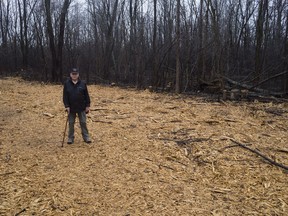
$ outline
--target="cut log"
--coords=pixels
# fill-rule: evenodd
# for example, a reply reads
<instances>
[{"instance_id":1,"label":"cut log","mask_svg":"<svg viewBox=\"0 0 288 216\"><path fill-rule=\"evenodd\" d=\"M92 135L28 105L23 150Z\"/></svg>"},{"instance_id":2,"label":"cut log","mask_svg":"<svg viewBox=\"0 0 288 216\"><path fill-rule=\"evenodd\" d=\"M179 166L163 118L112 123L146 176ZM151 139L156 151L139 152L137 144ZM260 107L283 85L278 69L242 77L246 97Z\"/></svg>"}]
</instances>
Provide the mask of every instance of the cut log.
<instances>
[{"instance_id":1,"label":"cut log","mask_svg":"<svg viewBox=\"0 0 288 216\"><path fill-rule=\"evenodd\" d=\"M284 92L276 92L263 89L257 88L253 86L246 84L240 83L224 76L222 76L224 80L231 84L235 85L242 88L249 90L252 90L253 88L253 91L266 95L270 95L275 96L282 97L286 94L288 93Z\"/></svg>"}]
</instances>

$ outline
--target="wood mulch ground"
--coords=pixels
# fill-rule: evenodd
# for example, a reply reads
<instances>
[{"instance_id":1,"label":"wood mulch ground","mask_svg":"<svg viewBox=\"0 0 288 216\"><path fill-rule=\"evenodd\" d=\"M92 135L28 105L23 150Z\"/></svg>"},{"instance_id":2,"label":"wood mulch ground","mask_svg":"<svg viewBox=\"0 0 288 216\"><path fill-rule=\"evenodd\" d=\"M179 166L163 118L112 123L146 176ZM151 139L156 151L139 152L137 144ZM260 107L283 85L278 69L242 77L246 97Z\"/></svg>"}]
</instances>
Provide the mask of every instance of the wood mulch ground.
<instances>
[{"instance_id":1,"label":"wood mulch ground","mask_svg":"<svg viewBox=\"0 0 288 216\"><path fill-rule=\"evenodd\" d=\"M260 152L274 161L288 166L288 103L232 102L220 103L199 98L155 93L95 85L88 86L92 102L92 110L88 116L88 126L93 142L90 146L82 140L78 121L76 125L76 139L74 144L61 147L66 117L62 102L62 86L23 81L19 78L1 78L0 86L0 215L117 215L121 216L148 215L288 215L288 173L282 168L272 165L264 159L232 142L232 139Z\"/></svg>"}]
</instances>

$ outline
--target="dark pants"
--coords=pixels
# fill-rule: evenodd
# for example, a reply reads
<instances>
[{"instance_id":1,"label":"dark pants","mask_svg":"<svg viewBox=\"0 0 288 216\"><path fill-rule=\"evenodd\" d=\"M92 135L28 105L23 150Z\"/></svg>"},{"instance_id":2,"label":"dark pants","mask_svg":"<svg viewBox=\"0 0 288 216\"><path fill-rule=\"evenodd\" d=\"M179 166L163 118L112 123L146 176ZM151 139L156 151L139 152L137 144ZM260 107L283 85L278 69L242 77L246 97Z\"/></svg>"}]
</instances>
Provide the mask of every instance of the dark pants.
<instances>
[{"instance_id":1,"label":"dark pants","mask_svg":"<svg viewBox=\"0 0 288 216\"><path fill-rule=\"evenodd\" d=\"M83 112L81 112L77 113L79 120L81 128L82 136L85 141L90 139L87 127L86 118L86 114L84 110ZM69 125L68 140L74 140L74 126L76 117L76 113L69 113L69 117L68 115L69 121Z\"/></svg>"}]
</instances>

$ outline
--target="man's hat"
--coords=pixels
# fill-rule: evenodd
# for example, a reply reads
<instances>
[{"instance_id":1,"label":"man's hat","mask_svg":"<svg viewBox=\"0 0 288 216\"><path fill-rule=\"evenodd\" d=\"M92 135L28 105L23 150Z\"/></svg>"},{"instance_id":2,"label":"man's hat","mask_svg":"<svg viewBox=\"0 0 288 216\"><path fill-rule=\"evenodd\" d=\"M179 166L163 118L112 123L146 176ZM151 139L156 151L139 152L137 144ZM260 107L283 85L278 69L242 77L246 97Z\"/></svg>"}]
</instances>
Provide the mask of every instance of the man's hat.
<instances>
[{"instance_id":1,"label":"man's hat","mask_svg":"<svg viewBox=\"0 0 288 216\"><path fill-rule=\"evenodd\" d=\"M71 72L69 73L79 73L78 69L76 68L72 68Z\"/></svg>"}]
</instances>

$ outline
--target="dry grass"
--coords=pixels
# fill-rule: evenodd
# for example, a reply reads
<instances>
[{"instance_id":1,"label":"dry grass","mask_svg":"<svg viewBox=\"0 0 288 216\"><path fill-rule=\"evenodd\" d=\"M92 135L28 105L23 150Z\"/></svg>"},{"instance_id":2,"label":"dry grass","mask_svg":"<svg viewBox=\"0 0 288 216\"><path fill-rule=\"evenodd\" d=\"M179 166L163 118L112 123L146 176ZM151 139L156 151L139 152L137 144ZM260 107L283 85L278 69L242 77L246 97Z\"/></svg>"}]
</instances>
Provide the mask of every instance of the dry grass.
<instances>
[{"instance_id":1,"label":"dry grass","mask_svg":"<svg viewBox=\"0 0 288 216\"><path fill-rule=\"evenodd\" d=\"M273 166L254 154L232 143L229 138L248 144L252 149L257 149L277 162L288 165L287 133L288 127L288 104L246 103L228 103L207 102L196 98L154 93L97 86L88 86L92 102L92 109L88 119L88 125L93 141L93 145L87 145L82 141L77 123L75 144L61 146L66 116L62 104L62 86L33 83L14 78L0 79L0 215L163 215L288 215L288 175L283 169Z\"/></svg>"}]
</instances>

